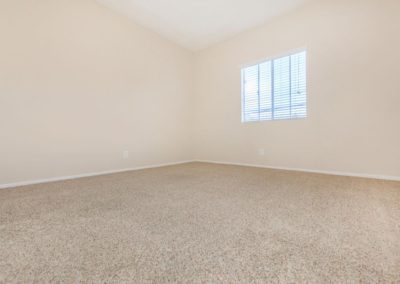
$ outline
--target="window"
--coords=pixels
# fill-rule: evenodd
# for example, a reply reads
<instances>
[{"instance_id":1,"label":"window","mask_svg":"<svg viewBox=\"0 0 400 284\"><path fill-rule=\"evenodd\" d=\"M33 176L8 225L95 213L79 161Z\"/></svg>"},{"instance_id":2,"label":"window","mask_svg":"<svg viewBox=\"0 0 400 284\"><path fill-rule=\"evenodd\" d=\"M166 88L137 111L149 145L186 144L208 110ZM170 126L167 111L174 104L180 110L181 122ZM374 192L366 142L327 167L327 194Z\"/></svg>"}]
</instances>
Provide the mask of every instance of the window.
<instances>
[{"instance_id":1,"label":"window","mask_svg":"<svg viewBox=\"0 0 400 284\"><path fill-rule=\"evenodd\" d=\"M304 118L307 117L307 97L306 74L306 51L268 61L242 69L242 122L290 119Z\"/></svg>"}]
</instances>

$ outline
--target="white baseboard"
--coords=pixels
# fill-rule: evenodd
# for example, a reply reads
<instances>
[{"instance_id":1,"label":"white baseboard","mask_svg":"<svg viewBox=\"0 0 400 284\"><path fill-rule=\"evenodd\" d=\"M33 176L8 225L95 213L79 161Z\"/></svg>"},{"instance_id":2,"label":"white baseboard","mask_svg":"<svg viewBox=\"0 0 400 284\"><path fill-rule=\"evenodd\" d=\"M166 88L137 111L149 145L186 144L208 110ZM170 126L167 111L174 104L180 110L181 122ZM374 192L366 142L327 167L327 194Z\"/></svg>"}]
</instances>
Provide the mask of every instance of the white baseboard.
<instances>
[{"instance_id":1,"label":"white baseboard","mask_svg":"<svg viewBox=\"0 0 400 284\"><path fill-rule=\"evenodd\" d=\"M137 167L120 169L116 170L112 170L68 176L59 177L27 181L5 184L0 184L0 189L10 188L29 185L46 183L60 181L89 177L117 173L139 170L169 166L183 164L193 162L197 162L217 164L230 165L252 167L272 169L280 170L295 171L324 174L342 176L357 177L375 179L396 181L400 181L400 176L396 176L376 175L368 174L352 173L336 171L313 170L309 169L295 168L281 167L262 165L241 163L227 162L216 161L206 160L186 160L188 161L183 161L167 163Z\"/></svg>"},{"instance_id":2,"label":"white baseboard","mask_svg":"<svg viewBox=\"0 0 400 284\"><path fill-rule=\"evenodd\" d=\"M88 173L69 176L65 176L45 179L41 179L28 181L4 184L0 184L0 189L10 188L29 185L39 184L52 182L68 180L81 178L88 177L118 173L131 171L162 167L182 164L194 162L192 159L187 161L183 161L167 163L137 167L120 169L116 170L112 170L97 172Z\"/></svg>"},{"instance_id":3,"label":"white baseboard","mask_svg":"<svg viewBox=\"0 0 400 284\"><path fill-rule=\"evenodd\" d=\"M400 181L400 176L392 176L380 175L366 174L354 173L335 171L316 170L308 169L296 168L280 167L263 165L251 164L240 163L228 162L215 161L207 160L194 160L198 162L227 165L243 166L250 167L263 168L279 170L294 171L323 174L341 176L356 177L374 179L385 180L396 181Z\"/></svg>"}]
</instances>

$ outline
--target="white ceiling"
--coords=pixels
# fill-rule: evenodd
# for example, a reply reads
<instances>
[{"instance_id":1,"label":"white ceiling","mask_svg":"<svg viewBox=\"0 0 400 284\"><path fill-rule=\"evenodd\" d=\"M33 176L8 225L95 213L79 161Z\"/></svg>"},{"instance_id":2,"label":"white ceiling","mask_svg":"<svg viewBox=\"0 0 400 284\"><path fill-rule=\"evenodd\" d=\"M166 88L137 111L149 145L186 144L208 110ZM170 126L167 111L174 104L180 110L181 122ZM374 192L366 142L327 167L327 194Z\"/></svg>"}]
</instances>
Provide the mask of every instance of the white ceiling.
<instances>
[{"instance_id":1,"label":"white ceiling","mask_svg":"<svg viewBox=\"0 0 400 284\"><path fill-rule=\"evenodd\" d=\"M132 20L141 25L151 29L169 39L191 50L198 50L203 49L237 34L243 31L264 23L276 16L280 15L293 9L310 0L96 0L100 3L112 9L129 16Z\"/></svg>"}]
</instances>

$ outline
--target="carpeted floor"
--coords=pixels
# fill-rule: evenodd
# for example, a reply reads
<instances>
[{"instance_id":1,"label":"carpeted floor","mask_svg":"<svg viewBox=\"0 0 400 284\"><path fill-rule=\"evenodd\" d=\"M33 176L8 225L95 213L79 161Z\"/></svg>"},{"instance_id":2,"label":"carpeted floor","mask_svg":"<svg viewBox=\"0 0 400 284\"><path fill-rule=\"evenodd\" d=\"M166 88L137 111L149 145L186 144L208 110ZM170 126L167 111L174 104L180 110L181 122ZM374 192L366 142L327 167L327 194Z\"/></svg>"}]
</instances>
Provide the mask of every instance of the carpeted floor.
<instances>
[{"instance_id":1,"label":"carpeted floor","mask_svg":"<svg viewBox=\"0 0 400 284\"><path fill-rule=\"evenodd\" d=\"M9 283L211 283L400 283L400 183L374 180L200 163L182 165L10 189L0 190L0 283Z\"/></svg>"}]
</instances>

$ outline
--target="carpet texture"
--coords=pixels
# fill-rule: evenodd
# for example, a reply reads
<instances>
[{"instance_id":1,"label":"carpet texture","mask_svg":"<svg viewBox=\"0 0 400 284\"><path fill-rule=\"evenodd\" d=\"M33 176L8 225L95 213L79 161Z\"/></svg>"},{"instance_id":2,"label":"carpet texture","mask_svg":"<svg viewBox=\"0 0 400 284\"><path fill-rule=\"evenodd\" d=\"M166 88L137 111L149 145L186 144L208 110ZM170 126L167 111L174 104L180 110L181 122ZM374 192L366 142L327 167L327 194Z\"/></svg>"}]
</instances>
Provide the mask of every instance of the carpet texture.
<instances>
[{"instance_id":1,"label":"carpet texture","mask_svg":"<svg viewBox=\"0 0 400 284\"><path fill-rule=\"evenodd\" d=\"M400 283L400 183L386 181L200 163L191 163L182 165L8 189L0 190L0 283L249 283Z\"/></svg>"}]
</instances>

